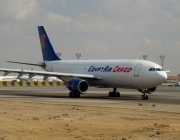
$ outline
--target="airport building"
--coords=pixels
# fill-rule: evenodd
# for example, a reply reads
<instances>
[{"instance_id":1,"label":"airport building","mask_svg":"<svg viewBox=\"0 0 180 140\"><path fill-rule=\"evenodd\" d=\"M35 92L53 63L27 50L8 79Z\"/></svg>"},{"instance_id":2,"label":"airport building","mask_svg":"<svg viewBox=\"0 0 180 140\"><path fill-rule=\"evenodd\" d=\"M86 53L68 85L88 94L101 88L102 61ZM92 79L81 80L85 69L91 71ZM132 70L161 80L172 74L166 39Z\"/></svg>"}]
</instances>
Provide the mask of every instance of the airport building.
<instances>
[{"instance_id":1,"label":"airport building","mask_svg":"<svg viewBox=\"0 0 180 140\"><path fill-rule=\"evenodd\" d=\"M169 86L174 86L174 85L177 85L177 83L180 83L180 76L178 75L178 76L168 76L167 81L164 84ZM179 84L178 85L179 85Z\"/></svg>"}]
</instances>

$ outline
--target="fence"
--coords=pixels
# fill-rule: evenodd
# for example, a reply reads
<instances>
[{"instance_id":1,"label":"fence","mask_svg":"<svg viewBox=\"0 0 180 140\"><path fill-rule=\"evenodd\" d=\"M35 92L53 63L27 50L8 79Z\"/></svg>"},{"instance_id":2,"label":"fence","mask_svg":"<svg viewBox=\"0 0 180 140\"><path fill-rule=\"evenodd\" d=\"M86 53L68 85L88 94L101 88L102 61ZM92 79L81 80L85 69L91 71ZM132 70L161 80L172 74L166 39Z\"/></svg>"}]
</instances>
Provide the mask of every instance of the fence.
<instances>
[{"instance_id":1,"label":"fence","mask_svg":"<svg viewBox=\"0 0 180 140\"><path fill-rule=\"evenodd\" d=\"M53 82L49 81L36 81L38 82L34 81L29 81L31 82L25 81L19 81L21 82L17 81L0 81L0 86L10 86L8 87L13 86L63 86L64 84L64 82L60 81L51 81Z\"/></svg>"}]
</instances>

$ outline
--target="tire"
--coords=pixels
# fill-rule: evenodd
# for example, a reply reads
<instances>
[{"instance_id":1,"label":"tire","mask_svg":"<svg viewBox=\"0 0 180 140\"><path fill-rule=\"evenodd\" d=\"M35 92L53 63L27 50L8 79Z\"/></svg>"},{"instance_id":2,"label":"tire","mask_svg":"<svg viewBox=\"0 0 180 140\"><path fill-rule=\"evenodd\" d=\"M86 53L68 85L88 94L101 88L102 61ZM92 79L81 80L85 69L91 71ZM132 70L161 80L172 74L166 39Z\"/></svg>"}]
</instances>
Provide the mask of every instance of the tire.
<instances>
[{"instance_id":1,"label":"tire","mask_svg":"<svg viewBox=\"0 0 180 140\"><path fill-rule=\"evenodd\" d=\"M120 93L118 91L116 94L116 97L120 97Z\"/></svg>"},{"instance_id":2,"label":"tire","mask_svg":"<svg viewBox=\"0 0 180 140\"><path fill-rule=\"evenodd\" d=\"M80 96L80 95L81 94L77 93L75 94L78 99Z\"/></svg>"},{"instance_id":3,"label":"tire","mask_svg":"<svg viewBox=\"0 0 180 140\"><path fill-rule=\"evenodd\" d=\"M111 92L109 92L109 97L113 97L113 93Z\"/></svg>"},{"instance_id":4,"label":"tire","mask_svg":"<svg viewBox=\"0 0 180 140\"><path fill-rule=\"evenodd\" d=\"M143 94L141 97L141 100L144 100L145 98L145 96Z\"/></svg>"},{"instance_id":5,"label":"tire","mask_svg":"<svg viewBox=\"0 0 180 140\"><path fill-rule=\"evenodd\" d=\"M69 97L72 97L72 92L69 92Z\"/></svg>"}]
</instances>

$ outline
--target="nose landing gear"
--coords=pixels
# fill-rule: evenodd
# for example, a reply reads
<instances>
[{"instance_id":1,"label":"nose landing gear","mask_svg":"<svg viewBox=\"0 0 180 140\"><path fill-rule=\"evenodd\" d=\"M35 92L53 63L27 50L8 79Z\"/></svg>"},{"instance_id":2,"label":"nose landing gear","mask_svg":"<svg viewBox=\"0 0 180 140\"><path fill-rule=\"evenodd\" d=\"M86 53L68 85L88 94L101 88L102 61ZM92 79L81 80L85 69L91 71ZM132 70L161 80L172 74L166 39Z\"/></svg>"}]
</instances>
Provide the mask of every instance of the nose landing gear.
<instances>
[{"instance_id":1,"label":"nose landing gear","mask_svg":"<svg viewBox=\"0 0 180 140\"><path fill-rule=\"evenodd\" d=\"M141 98L143 100L148 100L148 95L142 95Z\"/></svg>"},{"instance_id":2,"label":"nose landing gear","mask_svg":"<svg viewBox=\"0 0 180 140\"><path fill-rule=\"evenodd\" d=\"M109 97L120 97L120 93L118 91L117 93L117 88L113 88L113 92L109 92Z\"/></svg>"},{"instance_id":3,"label":"nose landing gear","mask_svg":"<svg viewBox=\"0 0 180 140\"><path fill-rule=\"evenodd\" d=\"M141 97L142 100L148 100L147 90L146 89L142 92L143 94Z\"/></svg>"}]
</instances>

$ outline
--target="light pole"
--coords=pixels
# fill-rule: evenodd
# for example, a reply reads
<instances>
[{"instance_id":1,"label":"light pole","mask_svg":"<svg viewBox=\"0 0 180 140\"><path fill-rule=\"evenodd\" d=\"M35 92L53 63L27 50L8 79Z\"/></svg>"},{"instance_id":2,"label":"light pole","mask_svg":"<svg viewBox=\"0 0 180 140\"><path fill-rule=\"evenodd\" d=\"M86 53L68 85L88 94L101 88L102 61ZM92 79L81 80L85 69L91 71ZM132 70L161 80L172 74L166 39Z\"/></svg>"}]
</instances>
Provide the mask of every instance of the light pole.
<instances>
[{"instance_id":1,"label":"light pole","mask_svg":"<svg viewBox=\"0 0 180 140\"><path fill-rule=\"evenodd\" d=\"M164 63L165 55L161 55L160 57L161 61L161 65L163 69L164 68L163 61Z\"/></svg>"},{"instance_id":2,"label":"light pole","mask_svg":"<svg viewBox=\"0 0 180 140\"><path fill-rule=\"evenodd\" d=\"M80 59L81 55L81 53L76 53L76 56L78 60Z\"/></svg>"},{"instance_id":3,"label":"light pole","mask_svg":"<svg viewBox=\"0 0 180 140\"><path fill-rule=\"evenodd\" d=\"M146 60L148 55L143 55L142 58L143 56L143 60Z\"/></svg>"}]
</instances>

